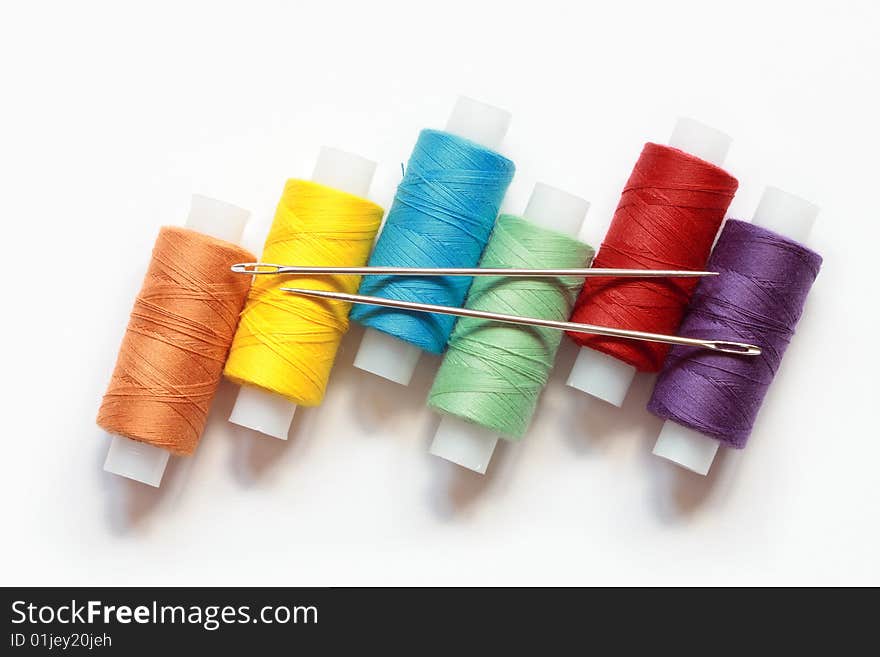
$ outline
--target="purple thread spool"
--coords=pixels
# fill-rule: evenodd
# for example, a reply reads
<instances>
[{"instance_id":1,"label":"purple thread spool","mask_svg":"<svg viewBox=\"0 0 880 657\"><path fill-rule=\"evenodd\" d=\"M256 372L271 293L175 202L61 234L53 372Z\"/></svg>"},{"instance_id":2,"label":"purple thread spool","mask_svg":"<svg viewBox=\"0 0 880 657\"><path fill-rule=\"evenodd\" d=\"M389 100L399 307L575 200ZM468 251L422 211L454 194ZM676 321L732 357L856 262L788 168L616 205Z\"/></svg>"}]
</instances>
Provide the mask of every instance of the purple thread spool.
<instances>
[{"instance_id":1,"label":"purple thread spool","mask_svg":"<svg viewBox=\"0 0 880 657\"><path fill-rule=\"evenodd\" d=\"M708 265L721 275L700 282L679 332L684 335L753 342L765 351L758 357L731 356L687 347L673 347L655 387L647 409L666 420L653 452L699 474L706 475L720 443L736 448L744 448L761 404L795 329L808 292L820 268L822 257L801 244L808 235L819 209L802 199L771 187L766 189L751 224L731 219L723 228Z\"/></svg>"}]
</instances>

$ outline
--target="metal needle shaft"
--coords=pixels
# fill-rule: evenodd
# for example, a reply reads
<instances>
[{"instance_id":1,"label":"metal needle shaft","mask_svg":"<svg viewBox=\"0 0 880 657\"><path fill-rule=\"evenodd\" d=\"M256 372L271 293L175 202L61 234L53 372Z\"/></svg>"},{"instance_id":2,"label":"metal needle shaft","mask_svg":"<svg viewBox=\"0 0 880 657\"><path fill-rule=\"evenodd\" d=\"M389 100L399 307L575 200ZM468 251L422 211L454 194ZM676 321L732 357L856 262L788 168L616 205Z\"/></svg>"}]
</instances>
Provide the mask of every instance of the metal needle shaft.
<instances>
[{"instance_id":1,"label":"metal needle shaft","mask_svg":"<svg viewBox=\"0 0 880 657\"><path fill-rule=\"evenodd\" d=\"M517 324L526 325L615 337L678 345L699 347L719 352L750 356L761 355L761 349L757 346L745 343L684 337L578 323L502 314L465 308L419 303L381 297L300 288L284 287L282 291L295 294L362 304L425 312L451 315Z\"/></svg>"},{"instance_id":2,"label":"metal needle shaft","mask_svg":"<svg viewBox=\"0 0 880 657\"><path fill-rule=\"evenodd\" d=\"M231 266L232 272L253 275L287 275L292 274L309 275L377 275L426 276L485 276L508 277L616 277L649 278L694 277L715 276L718 272L704 271L630 269L580 268L558 269L486 268L420 268L367 266L358 267L289 266L264 263L240 263Z\"/></svg>"}]
</instances>

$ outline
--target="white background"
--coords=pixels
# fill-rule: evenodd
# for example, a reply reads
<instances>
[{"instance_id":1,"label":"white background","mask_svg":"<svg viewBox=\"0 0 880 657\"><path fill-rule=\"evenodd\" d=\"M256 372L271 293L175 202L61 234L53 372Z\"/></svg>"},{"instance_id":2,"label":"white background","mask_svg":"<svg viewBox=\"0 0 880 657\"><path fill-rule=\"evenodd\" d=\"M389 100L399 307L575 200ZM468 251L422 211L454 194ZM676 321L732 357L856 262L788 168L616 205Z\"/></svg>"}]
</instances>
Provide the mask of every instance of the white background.
<instances>
[{"instance_id":1,"label":"white background","mask_svg":"<svg viewBox=\"0 0 880 657\"><path fill-rule=\"evenodd\" d=\"M878 511L877 296L880 4L873 2L640 3L498 2L387 3L150 2L4 3L0 20L0 167L4 234L2 538L0 584L28 584L880 584ZM371 196L387 208L419 128L441 127L460 92L509 109L514 119L503 149L519 167L504 208L519 213L537 179L591 199L586 238L598 245L643 142L666 140L678 115L691 115L735 137L726 166L741 182L729 215L749 218L766 183L809 198L823 208L811 243L826 259L800 326L745 451L721 456L707 479L687 473L649 454L661 423L644 410L653 379L641 374L621 411L590 400L563 385L575 351L566 344L529 436L520 444L500 446L487 477L462 471L425 453L438 420L423 405L438 360L426 358L408 390L352 369L361 328L346 337L323 407L298 412L288 442L256 437L226 423L235 390L222 385L196 458L171 463L161 490L114 478L101 470L108 444L93 421L159 225L183 223L193 191L227 200L254 211L247 245L258 251L286 177L308 177L322 143L353 151L380 162Z\"/></svg>"}]
</instances>

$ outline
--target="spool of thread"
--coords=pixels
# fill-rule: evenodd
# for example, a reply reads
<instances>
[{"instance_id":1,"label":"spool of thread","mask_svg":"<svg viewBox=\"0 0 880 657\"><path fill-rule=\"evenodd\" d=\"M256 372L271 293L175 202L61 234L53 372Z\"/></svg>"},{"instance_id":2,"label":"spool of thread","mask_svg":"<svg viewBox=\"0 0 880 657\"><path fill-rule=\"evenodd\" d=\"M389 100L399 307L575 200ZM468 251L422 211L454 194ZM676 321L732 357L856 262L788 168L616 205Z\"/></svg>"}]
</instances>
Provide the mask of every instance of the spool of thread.
<instances>
[{"instance_id":1,"label":"spool of thread","mask_svg":"<svg viewBox=\"0 0 880 657\"><path fill-rule=\"evenodd\" d=\"M720 168L730 144L730 138L716 130L689 119L679 119L668 146L647 143L626 185L605 239L594 261L595 267L698 270L705 266L715 237L737 187L737 180ZM591 278L586 281L572 316L572 321L667 334L676 333L696 282L691 278L649 279L611 279ZM568 385L618 406L622 404L636 371L658 372L668 351L668 345L569 332L569 337L582 346L568 380Z\"/></svg>"},{"instance_id":2,"label":"spool of thread","mask_svg":"<svg viewBox=\"0 0 880 657\"><path fill-rule=\"evenodd\" d=\"M510 117L507 112L466 98L460 98L446 126L446 131L425 130L420 135L369 263L373 266L437 267L475 267L488 239L502 200L514 172L514 164L494 151L506 132ZM354 363L356 367L408 386L422 350L442 354L454 323L451 316L355 305L351 317L367 327ZM359 291L363 294L460 307L472 280L465 277L405 277L371 276L363 280Z\"/></svg>"},{"instance_id":3,"label":"spool of thread","mask_svg":"<svg viewBox=\"0 0 880 657\"><path fill-rule=\"evenodd\" d=\"M431 453L480 473L485 473L499 436L520 439L528 429L540 395L549 377L562 336L560 331L466 318L460 318L450 338L447 351L428 398L428 406L444 414L430 449ZM593 248L575 239L590 205L583 199L540 183L535 187L522 218L510 215L499 216L480 263L481 267L506 268L577 268L587 266L594 255ZM505 278L486 277L474 279L465 304L467 308L563 321L567 319L582 284L581 278Z\"/></svg>"},{"instance_id":4,"label":"spool of thread","mask_svg":"<svg viewBox=\"0 0 880 657\"><path fill-rule=\"evenodd\" d=\"M256 276L226 363L225 376L241 387L230 417L231 422L280 439L286 439L297 405L314 406L321 403L341 339L348 329L350 304L289 295L279 288L290 286L353 293L357 288L359 278L351 276ZM364 266L382 219L383 209L366 198L376 163L342 151L325 148L320 153L311 182L293 179L287 182L262 254L262 261L269 263L326 266Z\"/></svg>"},{"instance_id":5,"label":"spool of thread","mask_svg":"<svg viewBox=\"0 0 880 657\"><path fill-rule=\"evenodd\" d=\"M194 194L186 228L163 228L157 239L141 291L137 297L110 382L98 413L97 424L113 436L104 470L158 487L170 455L189 455L194 452L204 428L209 407L221 377L223 367L251 281L230 271L231 264L252 260L254 255L234 243L239 241L249 213L237 207Z\"/></svg>"},{"instance_id":6,"label":"spool of thread","mask_svg":"<svg viewBox=\"0 0 880 657\"><path fill-rule=\"evenodd\" d=\"M672 350L658 379L647 409L666 420L653 452L703 476L708 472L720 443L737 449L745 446L766 393L776 373L799 320L808 293L822 263L821 257L801 243L806 241L819 209L802 199L775 188L766 189L751 224L729 219L722 231L708 266L720 276L700 280L682 325L683 333L700 337L753 342L763 348L760 357L743 357L676 346Z\"/></svg>"}]
</instances>

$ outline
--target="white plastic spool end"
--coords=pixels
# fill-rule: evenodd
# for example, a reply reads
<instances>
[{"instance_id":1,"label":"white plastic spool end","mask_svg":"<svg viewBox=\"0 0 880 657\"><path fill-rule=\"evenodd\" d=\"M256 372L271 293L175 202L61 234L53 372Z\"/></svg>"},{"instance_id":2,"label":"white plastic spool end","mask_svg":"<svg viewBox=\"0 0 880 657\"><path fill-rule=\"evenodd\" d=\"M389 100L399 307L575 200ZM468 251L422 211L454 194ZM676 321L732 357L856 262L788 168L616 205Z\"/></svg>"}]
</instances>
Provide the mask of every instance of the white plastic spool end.
<instances>
[{"instance_id":1,"label":"white plastic spool end","mask_svg":"<svg viewBox=\"0 0 880 657\"><path fill-rule=\"evenodd\" d=\"M170 454L167 450L120 436L111 435L112 441L104 465L104 470L111 473L144 483L159 488Z\"/></svg>"},{"instance_id":2,"label":"white plastic spool end","mask_svg":"<svg viewBox=\"0 0 880 657\"><path fill-rule=\"evenodd\" d=\"M290 427L298 405L282 396L263 389L243 384L239 391L229 417L228 421L235 424L281 440L287 440Z\"/></svg>"},{"instance_id":3,"label":"white plastic spool end","mask_svg":"<svg viewBox=\"0 0 880 657\"><path fill-rule=\"evenodd\" d=\"M376 168L376 162L367 159L355 154L329 147L322 147L313 172L312 181L363 198L368 194Z\"/></svg>"},{"instance_id":4,"label":"white plastic spool end","mask_svg":"<svg viewBox=\"0 0 880 657\"><path fill-rule=\"evenodd\" d=\"M667 459L688 470L704 476L708 473L720 443L717 439L705 435L671 421L666 421L663 426L653 449L653 454Z\"/></svg>"},{"instance_id":5,"label":"white plastic spool end","mask_svg":"<svg viewBox=\"0 0 880 657\"><path fill-rule=\"evenodd\" d=\"M429 450L431 454L440 457L481 474L485 474L498 440L497 434L491 430L450 415L443 415Z\"/></svg>"},{"instance_id":6,"label":"white plastic spool end","mask_svg":"<svg viewBox=\"0 0 880 657\"><path fill-rule=\"evenodd\" d=\"M228 203L194 193L191 200L191 208L185 227L195 231L236 244L240 243L243 232L250 215L248 211Z\"/></svg>"},{"instance_id":7,"label":"white plastic spool end","mask_svg":"<svg viewBox=\"0 0 880 657\"><path fill-rule=\"evenodd\" d=\"M690 118L678 118L668 144L673 147L700 158L718 166L722 165L728 153L732 140L730 136L712 127Z\"/></svg>"},{"instance_id":8,"label":"white plastic spool end","mask_svg":"<svg viewBox=\"0 0 880 657\"><path fill-rule=\"evenodd\" d=\"M775 187L766 187L753 218L753 223L799 242L806 242L819 212L819 207L802 198ZM720 442L714 438L668 420L664 423L652 453L672 461L687 469L702 475L707 474L713 461Z\"/></svg>"},{"instance_id":9,"label":"white plastic spool end","mask_svg":"<svg viewBox=\"0 0 880 657\"><path fill-rule=\"evenodd\" d=\"M241 387L229 417L229 422L283 440L287 439L291 423L297 408L296 404L281 396L261 389L245 385Z\"/></svg>"},{"instance_id":10,"label":"white plastic spool end","mask_svg":"<svg viewBox=\"0 0 880 657\"><path fill-rule=\"evenodd\" d=\"M611 356L587 347L582 347L579 351L574 365L567 380L567 385L618 407L622 405L636 372L636 368Z\"/></svg>"},{"instance_id":11,"label":"white plastic spool end","mask_svg":"<svg viewBox=\"0 0 880 657\"><path fill-rule=\"evenodd\" d=\"M404 386L409 385L422 352L420 348L376 329L366 328L358 351L354 361L354 366L365 371L372 373Z\"/></svg>"},{"instance_id":12,"label":"white plastic spool end","mask_svg":"<svg viewBox=\"0 0 880 657\"><path fill-rule=\"evenodd\" d=\"M159 486L170 455L167 450L123 437L110 434L111 444L103 470L157 487ZM250 214L247 210L225 202L205 196L194 194L191 200L191 206L185 227L204 234L233 243L239 243Z\"/></svg>"},{"instance_id":13,"label":"white plastic spool end","mask_svg":"<svg viewBox=\"0 0 880 657\"><path fill-rule=\"evenodd\" d=\"M506 134L510 124L512 116L510 112L497 107L486 104L464 96L459 96L445 127L445 131L474 142L494 151L498 149Z\"/></svg>"},{"instance_id":14,"label":"white plastic spool end","mask_svg":"<svg viewBox=\"0 0 880 657\"><path fill-rule=\"evenodd\" d=\"M775 187L766 187L754 215L752 223L763 227L801 243L806 242L812 229L819 212L819 207L802 198Z\"/></svg>"},{"instance_id":15,"label":"white plastic spool end","mask_svg":"<svg viewBox=\"0 0 880 657\"><path fill-rule=\"evenodd\" d=\"M262 389L245 385L241 388L229 417L230 422L282 440L286 440L296 411L297 405L284 397ZM376 167L376 163L358 155L330 147L322 147L313 170L312 181L360 197L365 197L368 193Z\"/></svg>"},{"instance_id":16,"label":"white plastic spool end","mask_svg":"<svg viewBox=\"0 0 880 657\"><path fill-rule=\"evenodd\" d=\"M524 219L540 226L576 237L579 233L590 206L587 200L554 187L538 182L535 186L523 214Z\"/></svg>"}]
</instances>

